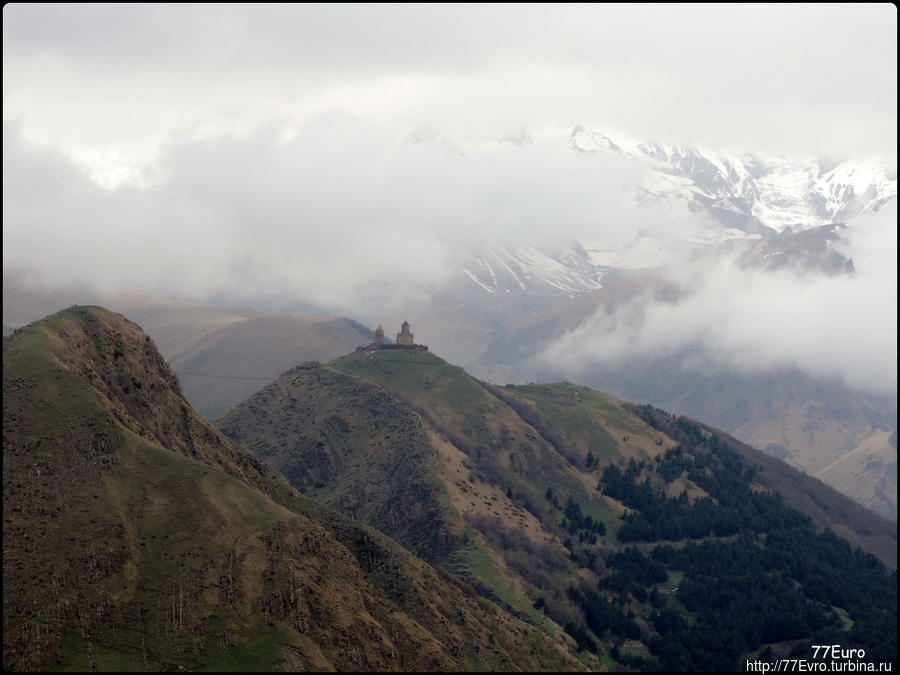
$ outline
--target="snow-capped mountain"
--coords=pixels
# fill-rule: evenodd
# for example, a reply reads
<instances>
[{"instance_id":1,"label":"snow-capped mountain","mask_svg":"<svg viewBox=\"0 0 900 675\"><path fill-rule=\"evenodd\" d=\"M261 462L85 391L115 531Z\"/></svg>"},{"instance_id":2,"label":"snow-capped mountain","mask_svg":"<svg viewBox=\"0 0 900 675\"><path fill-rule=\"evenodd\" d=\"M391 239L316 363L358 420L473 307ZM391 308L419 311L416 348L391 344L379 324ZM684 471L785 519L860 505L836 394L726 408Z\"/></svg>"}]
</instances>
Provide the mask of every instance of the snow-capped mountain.
<instances>
[{"instance_id":1,"label":"snow-capped mountain","mask_svg":"<svg viewBox=\"0 0 900 675\"><path fill-rule=\"evenodd\" d=\"M602 133L576 126L569 132L568 145L573 151L582 153L609 152L619 153L643 165L642 177L634 189L637 200L683 201L691 211L705 210L725 227L768 236L786 229L800 230L836 222L845 222L865 212L877 211L897 194L896 171L875 160L849 160L834 164L815 158L782 158L762 159L754 155L729 156L702 152L694 147L665 145L655 141L628 144L614 141Z\"/></svg>"},{"instance_id":2,"label":"snow-capped mountain","mask_svg":"<svg viewBox=\"0 0 900 675\"><path fill-rule=\"evenodd\" d=\"M473 244L470 259L459 266L461 274L474 290L486 293L567 296L599 288L610 271L655 267L671 260L678 254L736 239L769 239L834 223L845 223L864 213L877 211L897 195L896 170L876 160L849 160L837 163L814 158L763 158L749 153L737 156L722 155L687 146L612 138L602 132L577 125L556 131L548 137L522 131L507 139L470 141L453 146L460 161L467 161L482 153L515 149L526 154L533 144L548 142L578 155L611 154L631 165L637 178L625 190L636 209L648 204L646 223L627 241L608 241L599 225L596 237L577 241L572 237L570 246L553 249L527 242L491 241L483 237ZM449 140L432 134L427 140L447 145Z\"/></svg>"},{"instance_id":3,"label":"snow-capped mountain","mask_svg":"<svg viewBox=\"0 0 900 675\"><path fill-rule=\"evenodd\" d=\"M603 269L592 262L589 254L577 243L559 252L548 252L526 243L510 243L504 244L482 239L477 242L478 249L473 254L473 263L461 267L466 276L485 291L492 294L505 294L524 292L533 295L569 295L602 287L601 279L604 273Z\"/></svg>"}]
</instances>

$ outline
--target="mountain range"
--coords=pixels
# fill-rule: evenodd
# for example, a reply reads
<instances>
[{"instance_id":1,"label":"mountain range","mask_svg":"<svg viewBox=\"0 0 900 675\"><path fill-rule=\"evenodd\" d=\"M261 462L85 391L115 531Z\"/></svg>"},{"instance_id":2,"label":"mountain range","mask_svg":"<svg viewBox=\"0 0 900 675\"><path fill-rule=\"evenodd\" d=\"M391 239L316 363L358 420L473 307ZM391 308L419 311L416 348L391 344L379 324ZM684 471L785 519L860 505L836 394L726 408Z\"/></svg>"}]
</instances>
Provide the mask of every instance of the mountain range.
<instances>
[{"instance_id":1,"label":"mountain range","mask_svg":"<svg viewBox=\"0 0 900 675\"><path fill-rule=\"evenodd\" d=\"M896 571L896 527L819 482L704 424L568 383L498 387L473 378L429 351L361 348L327 363L298 364L218 421L221 432L194 412L152 339L126 318L99 307L73 306L4 337L3 548L4 604L3 661L6 669L281 669L428 670L729 669L755 654L795 657L814 644L853 643L874 659L893 660L896 654Z\"/></svg>"},{"instance_id":2,"label":"mountain range","mask_svg":"<svg viewBox=\"0 0 900 675\"><path fill-rule=\"evenodd\" d=\"M478 235L456 263L455 275L443 288L431 289L429 302L438 308L416 307L413 323L435 325L434 341L452 361L468 365L483 354L486 341L522 319L541 312L560 302L618 281L632 272L681 262L693 252L738 242L770 242L769 256L779 256L781 243L795 247L804 240L789 236L808 230L847 223L862 215L876 213L897 198L896 168L874 159L837 160L808 157L763 158L750 153L731 155L666 143L613 138L599 130L575 124L536 136L525 131L505 141L463 139L455 142L436 133L413 137L409 143L446 145L463 163L499 151L521 153L523 163L534 146L550 147L608 162L617 174L628 176L623 198L632 212L611 216L612 222L597 222L594 232L567 233L567 223L547 223L544 229L553 235L532 241ZM598 172L598 189L610 190L600 182L610 177ZM617 217L639 224L625 227L615 221ZM836 237L823 244L833 253ZM392 324L404 319L393 315L386 317ZM589 163L582 171L599 171Z\"/></svg>"},{"instance_id":3,"label":"mountain range","mask_svg":"<svg viewBox=\"0 0 900 675\"><path fill-rule=\"evenodd\" d=\"M729 156L671 144L626 141L577 125L556 133L550 141L522 134L510 142L526 154L530 145L548 141L578 155L614 158L618 167L635 180L626 189L637 213L646 206L646 222L627 240L582 239L566 245L478 240L450 283L432 291L428 304L409 308L404 317L428 331L427 342L453 362L490 381L524 383L565 378L708 421L826 481L896 521L896 394L875 394L789 366L761 367L750 373L711 367L705 355L685 347L668 356L607 359L603 365L581 364L576 368L548 362L545 353L567 333L589 331L590 320L629 304L639 307L649 299L675 308L679 297L663 279L695 266L729 258L740 269L813 276L855 275L854 261L847 257L841 244L857 217L878 212L896 200L896 170L875 161L802 158L763 158L750 154ZM457 151L461 159L496 150L497 143L461 143Z\"/></svg>"}]
</instances>

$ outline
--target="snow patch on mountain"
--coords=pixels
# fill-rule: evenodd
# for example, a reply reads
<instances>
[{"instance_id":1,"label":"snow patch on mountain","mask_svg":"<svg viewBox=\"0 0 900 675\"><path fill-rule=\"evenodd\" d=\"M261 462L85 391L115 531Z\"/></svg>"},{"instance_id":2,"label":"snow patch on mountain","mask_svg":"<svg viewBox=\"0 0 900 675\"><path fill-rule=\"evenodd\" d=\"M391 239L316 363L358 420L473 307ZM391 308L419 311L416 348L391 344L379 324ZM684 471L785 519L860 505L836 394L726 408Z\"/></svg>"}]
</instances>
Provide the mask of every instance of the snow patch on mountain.
<instances>
[{"instance_id":1,"label":"snow patch on mountain","mask_svg":"<svg viewBox=\"0 0 900 675\"><path fill-rule=\"evenodd\" d=\"M470 258L476 264L463 264L459 267L471 281L488 292L505 294L520 293L542 296L567 296L599 288L604 271L591 262L590 256L578 243L557 252L547 252L527 243L504 243L485 239L481 239L473 245L477 247Z\"/></svg>"},{"instance_id":2,"label":"snow patch on mountain","mask_svg":"<svg viewBox=\"0 0 900 675\"><path fill-rule=\"evenodd\" d=\"M655 267L664 263L669 257L668 251L660 240L646 235L641 235L631 242L624 248L612 250L606 250L590 247L585 248L589 255L591 263L599 267L604 267L620 269L637 269Z\"/></svg>"}]
</instances>

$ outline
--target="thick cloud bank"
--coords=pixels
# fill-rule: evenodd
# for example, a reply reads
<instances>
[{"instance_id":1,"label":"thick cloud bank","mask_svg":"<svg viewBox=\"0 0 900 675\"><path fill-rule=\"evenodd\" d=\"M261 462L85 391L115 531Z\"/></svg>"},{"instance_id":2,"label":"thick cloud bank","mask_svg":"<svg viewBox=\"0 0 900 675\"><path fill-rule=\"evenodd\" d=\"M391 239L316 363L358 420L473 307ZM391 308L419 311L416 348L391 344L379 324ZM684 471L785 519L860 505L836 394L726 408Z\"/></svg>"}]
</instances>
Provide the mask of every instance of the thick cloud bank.
<instances>
[{"instance_id":1,"label":"thick cloud bank","mask_svg":"<svg viewBox=\"0 0 900 675\"><path fill-rule=\"evenodd\" d=\"M848 384L866 390L895 392L897 384L897 209L895 200L878 213L857 218L845 231L846 242L834 244L855 263L854 275L814 274L787 268L775 271L740 266L734 258L721 258L692 265L666 268L662 279L676 288L676 300L661 300L649 292L609 311L601 310L551 345L541 357L549 364L573 372L591 364L612 364L625 359L665 356L682 353L702 354L703 363L692 360L686 367L734 368L752 372L772 367L794 365L812 374L842 377Z\"/></svg>"},{"instance_id":2,"label":"thick cloud bank","mask_svg":"<svg viewBox=\"0 0 900 675\"><path fill-rule=\"evenodd\" d=\"M25 143L16 124L4 124L4 269L27 269L34 282L50 286L78 283L106 293L136 289L202 298L216 296L238 301L265 301L270 305L299 304L357 316L375 303L389 310L426 297L429 289L443 286L474 237L568 244L573 236L620 241L632 236L650 210L634 210L622 190L635 169L613 157L579 157L554 144L521 146L511 141L466 157L447 140L431 133L393 137L351 116L333 114L318 116L288 138L275 126L246 137L170 141L141 189L124 185L112 190L100 189L61 153Z\"/></svg>"}]
</instances>

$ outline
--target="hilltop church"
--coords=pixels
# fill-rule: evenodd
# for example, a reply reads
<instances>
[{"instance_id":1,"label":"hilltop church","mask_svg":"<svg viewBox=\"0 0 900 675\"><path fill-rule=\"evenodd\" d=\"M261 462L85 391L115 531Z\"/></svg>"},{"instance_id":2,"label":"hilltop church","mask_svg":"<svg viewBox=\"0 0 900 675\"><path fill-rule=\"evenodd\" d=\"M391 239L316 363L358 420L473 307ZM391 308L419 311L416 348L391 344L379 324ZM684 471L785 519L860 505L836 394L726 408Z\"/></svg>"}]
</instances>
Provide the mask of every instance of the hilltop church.
<instances>
[{"instance_id":1,"label":"hilltop church","mask_svg":"<svg viewBox=\"0 0 900 675\"><path fill-rule=\"evenodd\" d=\"M381 349L403 349L428 350L427 345L419 345L414 342L414 335L410 330L410 326L408 322L404 321L394 343L384 343L384 331L383 327L380 323L376 329L374 342L369 345L357 348L358 350Z\"/></svg>"}]
</instances>

